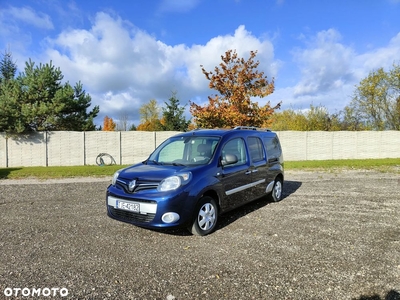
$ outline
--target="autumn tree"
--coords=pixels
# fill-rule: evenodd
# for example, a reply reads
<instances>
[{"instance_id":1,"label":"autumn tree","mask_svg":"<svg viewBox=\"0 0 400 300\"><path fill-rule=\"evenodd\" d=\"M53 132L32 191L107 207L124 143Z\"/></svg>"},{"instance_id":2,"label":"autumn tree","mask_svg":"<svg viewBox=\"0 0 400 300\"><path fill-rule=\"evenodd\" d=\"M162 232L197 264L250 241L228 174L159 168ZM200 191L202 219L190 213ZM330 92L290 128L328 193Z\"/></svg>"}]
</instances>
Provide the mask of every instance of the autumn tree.
<instances>
[{"instance_id":1,"label":"autumn tree","mask_svg":"<svg viewBox=\"0 0 400 300\"><path fill-rule=\"evenodd\" d=\"M352 113L353 118L357 118L358 121L375 130L400 130L400 65L394 65L392 69L388 73L382 68L375 71L370 72L368 76L362 80L356 88L353 98L347 109Z\"/></svg>"},{"instance_id":2,"label":"autumn tree","mask_svg":"<svg viewBox=\"0 0 400 300\"><path fill-rule=\"evenodd\" d=\"M185 115L184 117L185 107L180 105L180 101L177 97L176 92L173 92L171 97L170 97L168 102L165 102L166 107L162 109L162 118L161 122L163 130L168 131L187 131L191 120L186 120Z\"/></svg>"},{"instance_id":3,"label":"autumn tree","mask_svg":"<svg viewBox=\"0 0 400 300\"><path fill-rule=\"evenodd\" d=\"M336 131L343 130L350 131L371 130L371 128L362 122L360 118L351 108L347 107L342 111L333 113L330 113L327 108L321 105L319 106L310 105L310 109L300 110L288 109L274 113L271 120L272 122L270 129L276 131L285 131L289 130L296 131Z\"/></svg>"},{"instance_id":4,"label":"autumn tree","mask_svg":"<svg viewBox=\"0 0 400 300\"><path fill-rule=\"evenodd\" d=\"M323 105L318 106L310 105L310 108L306 110L298 110L288 109L281 112L275 113L272 118L272 124L270 128L275 131L291 130L298 131L336 131L342 129L341 121L338 113L334 113L330 114L326 107L322 106Z\"/></svg>"},{"instance_id":5,"label":"autumn tree","mask_svg":"<svg viewBox=\"0 0 400 300\"><path fill-rule=\"evenodd\" d=\"M103 129L101 130L106 131L115 131L116 125L116 123L112 120L114 119L107 117L109 116L105 116L103 122Z\"/></svg>"},{"instance_id":6,"label":"autumn tree","mask_svg":"<svg viewBox=\"0 0 400 300\"><path fill-rule=\"evenodd\" d=\"M155 131L162 130L162 126L160 120L160 109L155 99L153 99L149 101L149 102L142 105L139 110L141 120L141 124L138 125L137 128L138 131Z\"/></svg>"},{"instance_id":7,"label":"autumn tree","mask_svg":"<svg viewBox=\"0 0 400 300\"><path fill-rule=\"evenodd\" d=\"M190 111L194 118L197 126L206 128L223 127L232 127L241 125L246 126L267 127L270 123L270 118L276 108L280 108L280 103L272 108L269 102L265 105L260 107L257 102L250 101L252 97L257 97L262 98L270 94L274 91L274 80L268 81L264 73L258 71L259 61L253 61L258 51L251 51L249 59L247 60L238 57L236 51L228 50L221 56L222 62L212 71L208 72L201 66L203 74L209 81L209 87L219 93L208 97L209 103L203 106L201 106L193 102L190 103Z\"/></svg>"},{"instance_id":8,"label":"autumn tree","mask_svg":"<svg viewBox=\"0 0 400 300\"><path fill-rule=\"evenodd\" d=\"M341 120L341 130L353 131L370 130L372 129L371 125L363 121L363 118L361 113L353 108L349 106L346 106L343 111L342 110L340 114Z\"/></svg>"},{"instance_id":9,"label":"autumn tree","mask_svg":"<svg viewBox=\"0 0 400 300\"><path fill-rule=\"evenodd\" d=\"M287 131L291 130L296 131L305 131L307 127L307 120L305 115L301 111L297 111L292 109L286 109L282 111L274 113L271 119L271 123L270 128L275 131Z\"/></svg>"},{"instance_id":10,"label":"autumn tree","mask_svg":"<svg viewBox=\"0 0 400 300\"><path fill-rule=\"evenodd\" d=\"M333 113L333 114L329 113L328 109L322 105L318 106L310 105L310 109L305 112L305 116L307 121L306 131L316 130L319 131L336 131L341 129L338 114Z\"/></svg>"}]
</instances>

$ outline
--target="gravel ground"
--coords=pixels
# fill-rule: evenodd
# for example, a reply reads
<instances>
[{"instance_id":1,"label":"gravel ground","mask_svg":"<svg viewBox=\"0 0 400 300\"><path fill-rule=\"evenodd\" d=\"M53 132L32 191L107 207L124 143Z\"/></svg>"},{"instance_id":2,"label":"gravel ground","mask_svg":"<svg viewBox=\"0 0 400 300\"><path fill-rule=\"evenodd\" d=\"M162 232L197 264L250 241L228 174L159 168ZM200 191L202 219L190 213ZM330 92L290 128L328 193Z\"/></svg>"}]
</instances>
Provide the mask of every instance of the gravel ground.
<instances>
[{"instance_id":1,"label":"gravel ground","mask_svg":"<svg viewBox=\"0 0 400 300\"><path fill-rule=\"evenodd\" d=\"M184 230L154 231L111 220L106 216L105 191L110 179L81 179L40 181L34 180L0 180L0 248L0 299L158 299L163 300L186 299L326 299L400 300L400 174L365 171L336 171L327 173L319 172L290 171L286 173L285 197L280 203L269 203L262 199L222 216L217 231L206 237L191 236ZM40 288L44 292L40 297L31 295Z\"/></svg>"}]
</instances>

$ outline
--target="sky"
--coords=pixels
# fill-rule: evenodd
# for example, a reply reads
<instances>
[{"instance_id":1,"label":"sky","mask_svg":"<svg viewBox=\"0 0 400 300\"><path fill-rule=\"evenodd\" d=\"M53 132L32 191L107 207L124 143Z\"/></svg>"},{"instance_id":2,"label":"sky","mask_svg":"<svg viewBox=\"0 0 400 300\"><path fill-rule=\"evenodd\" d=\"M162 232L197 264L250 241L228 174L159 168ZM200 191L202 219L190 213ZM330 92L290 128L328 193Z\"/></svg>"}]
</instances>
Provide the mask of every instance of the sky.
<instances>
[{"instance_id":1,"label":"sky","mask_svg":"<svg viewBox=\"0 0 400 300\"><path fill-rule=\"evenodd\" d=\"M400 0L176 0L96 1L42 0L0 0L0 53L11 52L19 73L24 71L25 63L31 59L37 65L51 62L63 72L64 80L74 86L77 82L81 82L85 91L91 96L92 105L99 105L100 112L94 123L101 126L105 116L111 117L118 124L119 120L127 118L136 126L140 124L139 107L154 98L162 108L174 92L182 105L186 105L186 117L190 118L189 101L202 105L208 103L208 96L216 94L216 90L211 90L199 65L203 65L206 71L211 71L221 63L221 56L228 50L235 50L239 56L248 59L250 51L257 51L258 70L275 83L275 91L267 97L251 99L261 105L282 103L281 109L307 110L311 105L325 107L332 113L341 111L350 102L356 86L371 72L380 68L387 70L400 63Z\"/></svg>"}]
</instances>

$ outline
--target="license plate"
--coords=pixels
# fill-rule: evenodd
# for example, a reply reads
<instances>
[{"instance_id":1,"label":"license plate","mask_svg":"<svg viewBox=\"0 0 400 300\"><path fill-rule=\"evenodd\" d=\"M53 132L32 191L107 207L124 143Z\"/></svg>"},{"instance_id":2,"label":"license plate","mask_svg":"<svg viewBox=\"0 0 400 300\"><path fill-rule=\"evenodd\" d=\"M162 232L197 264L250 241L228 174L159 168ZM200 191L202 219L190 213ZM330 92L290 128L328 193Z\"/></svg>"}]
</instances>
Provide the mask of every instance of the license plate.
<instances>
[{"instance_id":1,"label":"license plate","mask_svg":"<svg viewBox=\"0 0 400 300\"><path fill-rule=\"evenodd\" d=\"M127 210L129 211L136 212L140 212L140 204L138 203L134 203L126 202L118 200L116 202L116 207L119 209Z\"/></svg>"}]
</instances>

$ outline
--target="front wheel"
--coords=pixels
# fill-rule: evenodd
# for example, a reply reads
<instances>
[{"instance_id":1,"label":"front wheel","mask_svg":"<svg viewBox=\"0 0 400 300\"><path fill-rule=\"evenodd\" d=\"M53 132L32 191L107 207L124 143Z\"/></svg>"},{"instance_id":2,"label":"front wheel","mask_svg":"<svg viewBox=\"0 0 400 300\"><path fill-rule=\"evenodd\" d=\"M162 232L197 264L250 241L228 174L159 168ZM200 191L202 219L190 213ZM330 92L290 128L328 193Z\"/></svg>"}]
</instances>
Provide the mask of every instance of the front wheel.
<instances>
[{"instance_id":1,"label":"front wheel","mask_svg":"<svg viewBox=\"0 0 400 300\"><path fill-rule=\"evenodd\" d=\"M205 196L200 199L196 209L192 224L188 229L194 235L204 236L210 233L215 230L218 218L218 208L214 199L208 196Z\"/></svg>"},{"instance_id":2,"label":"front wheel","mask_svg":"<svg viewBox=\"0 0 400 300\"><path fill-rule=\"evenodd\" d=\"M282 179L276 177L272 192L269 195L269 200L273 201L274 202L278 202L282 200L283 184Z\"/></svg>"}]
</instances>

